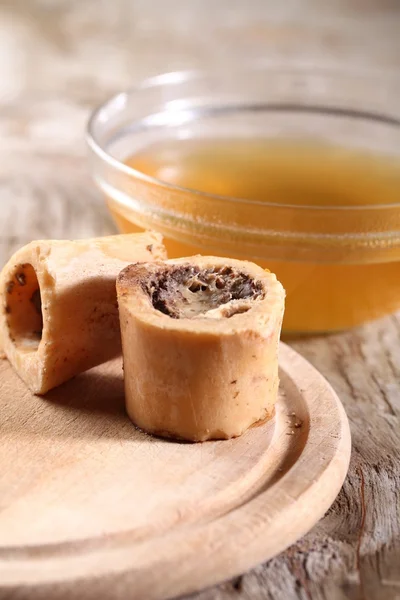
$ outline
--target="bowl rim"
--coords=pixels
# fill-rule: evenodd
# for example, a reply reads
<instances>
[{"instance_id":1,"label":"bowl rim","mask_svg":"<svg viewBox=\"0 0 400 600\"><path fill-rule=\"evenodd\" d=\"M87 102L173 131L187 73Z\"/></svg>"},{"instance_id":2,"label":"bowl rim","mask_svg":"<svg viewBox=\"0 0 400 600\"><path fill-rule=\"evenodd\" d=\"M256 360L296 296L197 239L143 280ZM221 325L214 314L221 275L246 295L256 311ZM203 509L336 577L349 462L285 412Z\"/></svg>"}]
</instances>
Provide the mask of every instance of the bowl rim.
<instances>
[{"instance_id":1,"label":"bowl rim","mask_svg":"<svg viewBox=\"0 0 400 600\"><path fill-rule=\"evenodd\" d=\"M246 71L263 71L279 74L285 73L293 76L307 74L320 77L332 77L348 78L366 81L382 82L389 87L398 87L400 92L400 75L395 69L378 69L331 67L314 66L302 63L297 65L284 63L280 66L276 64L272 65L262 60L249 63L241 63L230 69L191 69L162 72L145 78L122 91L109 96L106 100L96 106L91 113L87 122L85 136L86 142L90 150L110 167L124 174L142 181L153 186L177 192L199 196L211 200L216 200L251 205L261 205L268 207L315 211L352 211L379 210L400 208L400 201L390 204L344 205L318 205L278 203L221 195L203 191L193 188L173 184L145 173L126 164L111 155L97 139L94 130L102 112L114 104L123 104L122 100L149 88L166 86L189 82L203 78L218 78L222 76L231 75ZM354 118L379 121L400 128L400 117L398 118L361 110L330 109L319 106L320 112L324 114L340 114ZM288 104L275 103L276 109L301 110L302 105L294 103ZM302 107L304 112L310 112L315 106Z\"/></svg>"}]
</instances>

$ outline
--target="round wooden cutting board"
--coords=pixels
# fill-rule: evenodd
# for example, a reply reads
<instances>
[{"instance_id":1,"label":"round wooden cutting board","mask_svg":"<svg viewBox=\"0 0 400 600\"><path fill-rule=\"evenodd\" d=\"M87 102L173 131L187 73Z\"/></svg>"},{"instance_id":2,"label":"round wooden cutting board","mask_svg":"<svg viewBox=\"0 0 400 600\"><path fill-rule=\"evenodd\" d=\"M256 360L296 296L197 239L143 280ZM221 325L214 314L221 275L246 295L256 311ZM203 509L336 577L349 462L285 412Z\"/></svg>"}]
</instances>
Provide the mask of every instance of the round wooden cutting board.
<instances>
[{"instance_id":1,"label":"round wooden cutting board","mask_svg":"<svg viewBox=\"0 0 400 600\"><path fill-rule=\"evenodd\" d=\"M121 363L118 359L87 372L41 398L30 394L5 360L0 361L0 596L20 599L121 599L159 600L191 592L232 577L277 554L308 531L320 519L336 497L346 475L350 454L350 432L344 409L328 382L304 359L284 344L280 345L281 389L274 420L255 426L238 439L197 444L178 443L156 439L137 431L125 415Z\"/></svg>"}]
</instances>

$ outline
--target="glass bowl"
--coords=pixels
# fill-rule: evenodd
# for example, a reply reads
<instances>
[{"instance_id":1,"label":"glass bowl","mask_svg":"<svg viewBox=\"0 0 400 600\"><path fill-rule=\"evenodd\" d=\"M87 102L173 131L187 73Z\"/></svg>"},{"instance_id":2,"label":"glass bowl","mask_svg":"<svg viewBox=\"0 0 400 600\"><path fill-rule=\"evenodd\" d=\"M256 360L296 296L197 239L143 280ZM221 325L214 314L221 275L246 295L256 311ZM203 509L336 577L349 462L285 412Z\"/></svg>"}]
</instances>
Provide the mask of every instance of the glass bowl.
<instances>
[{"instance_id":1,"label":"glass bowl","mask_svg":"<svg viewBox=\"0 0 400 600\"><path fill-rule=\"evenodd\" d=\"M288 332L322 332L346 328L394 311L400 307L400 139L399 78L386 75L303 69L271 69L259 64L216 73L192 72L168 73L148 79L133 89L116 95L94 112L88 126L89 159L94 179L103 193L117 225L123 233L152 228L164 234L169 257L209 254L252 260L275 272L286 288L287 296L284 330ZM177 157L163 179L126 164L129 158L158 145L188 141L205 145L212 156L214 143L224 142L226 148L240 140L271 141L282 145L270 147L273 158L291 147L292 158L284 167L266 169L265 182L273 182L264 197L232 195L221 185L210 190L194 189L167 175L181 166ZM334 168L321 158L327 150L334 158ZM249 161L255 160L255 155L249 152Z\"/></svg>"}]
</instances>

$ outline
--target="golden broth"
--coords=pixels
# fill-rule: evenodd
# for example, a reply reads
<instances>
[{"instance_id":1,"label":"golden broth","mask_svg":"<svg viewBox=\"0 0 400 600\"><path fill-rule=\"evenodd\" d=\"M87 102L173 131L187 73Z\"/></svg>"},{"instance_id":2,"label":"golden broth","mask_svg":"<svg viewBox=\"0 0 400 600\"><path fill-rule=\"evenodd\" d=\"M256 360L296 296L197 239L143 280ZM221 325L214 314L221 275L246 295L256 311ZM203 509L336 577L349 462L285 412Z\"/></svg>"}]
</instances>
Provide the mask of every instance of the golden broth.
<instances>
[{"instance_id":1,"label":"golden broth","mask_svg":"<svg viewBox=\"0 0 400 600\"><path fill-rule=\"evenodd\" d=\"M322 143L244 139L207 140L171 140L150 146L125 161L129 166L150 176L175 185L218 195L277 204L322 207L393 205L400 201L400 165L393 160L364 152L333 147ZM276 273L286 289L287 297L284 327L286 331L318 331L335 330L355 325L393 311L400 307L400 252L396 248L383 263L369 251L369 259L355 264L341 263L321 263L317 248L314 259L304 262L255 259L258 263ZM167 237L166 244L169 256L176 257L205 252L201 245L191 246ZM109 206L120 229L125 232L138 230L126 211L122 211L117 202L109 198ZM325 233L330 230L326 215L321 210L321 221L315 233ZM230 219L231 204L227 202L225 223ZM261 223L260 228L268 229L268 222ZM218 254L227 255L226 251L221 247Z\"/></svg>"}]
</instances>

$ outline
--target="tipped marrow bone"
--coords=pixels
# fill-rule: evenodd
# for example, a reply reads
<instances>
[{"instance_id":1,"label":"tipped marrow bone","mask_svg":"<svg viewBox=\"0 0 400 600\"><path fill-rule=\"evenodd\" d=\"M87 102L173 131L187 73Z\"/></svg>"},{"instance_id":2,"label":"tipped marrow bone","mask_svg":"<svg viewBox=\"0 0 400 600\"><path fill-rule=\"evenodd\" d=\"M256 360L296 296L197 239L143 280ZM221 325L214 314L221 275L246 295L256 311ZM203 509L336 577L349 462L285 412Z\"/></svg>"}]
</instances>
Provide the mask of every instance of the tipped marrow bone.
<instances>
[{"instance_id":1,"label":"tipped marrow bone","mask_svg":"<svg viewBox=\"0 0 400 600\"><path fill-rule=\"evenodd\" d=\"M113 236L77 241L35 241L17 251L3 269L0 278L0 339L6 355L17 372L33 392L41 394L62 383L78 373L108 360L120 352L120 331L115 284L116 278L121 269L133 261L162 260L166 257L160 234L149 233Z\"/></svg>"},{"instance_id":2,"label":"tipped marrow bone","mask_svg":"<svg viewBox=\"0 0 400 600\"><path fill-rule=\"evenodd\" d=\"M274 275L249 262L212 257L195 256L161 263L137 264L127 266L117 278L117 288L122 336L127 413L136 425L152 434L194 441L229 438L242 434L250 425L272 415L277 396L278 384L278 346L284 308L284 290Z\"/></svg>"}]
</instances>

